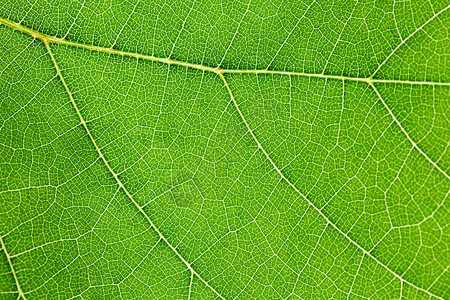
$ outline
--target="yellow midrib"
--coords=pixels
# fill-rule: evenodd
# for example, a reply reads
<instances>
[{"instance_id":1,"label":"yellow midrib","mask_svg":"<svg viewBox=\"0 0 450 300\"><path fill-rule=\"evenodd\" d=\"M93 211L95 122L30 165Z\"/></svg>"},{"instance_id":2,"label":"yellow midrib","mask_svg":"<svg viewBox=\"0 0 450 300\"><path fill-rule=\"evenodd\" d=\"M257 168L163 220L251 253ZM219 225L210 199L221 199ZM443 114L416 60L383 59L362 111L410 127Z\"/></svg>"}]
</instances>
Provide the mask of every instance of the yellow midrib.
<instances>
[{"instance_id":1,"label":"yellow midrib","mask_svg":"<svg viewBox=\"0 0 450 300\"><path fill-rule=\"evenodd\" d=\"M6 19L0 17L0 23L17 30L28 34L47 43L52 43L72 46L105 53L127 56L163 63L177 65L215 73L219 75L227 73L248 74L274 74L312 77L319 78L345 80L364 82L369 84L380 83L398 83L424 85L437 85L450 86L450 83L440 82L413 81L403 80L390 80L367 78L361 78L357 77L333 75L306 73L302 72L279 71L275 70L248 70L226 69L215 67L215 68L203 65L179 61L167 58L163 58L142 54L112 49L93 45L89 45L77 42L69 41L62 38L54 37L41 33L29 28Z\"/></svg>"}]
</instances>

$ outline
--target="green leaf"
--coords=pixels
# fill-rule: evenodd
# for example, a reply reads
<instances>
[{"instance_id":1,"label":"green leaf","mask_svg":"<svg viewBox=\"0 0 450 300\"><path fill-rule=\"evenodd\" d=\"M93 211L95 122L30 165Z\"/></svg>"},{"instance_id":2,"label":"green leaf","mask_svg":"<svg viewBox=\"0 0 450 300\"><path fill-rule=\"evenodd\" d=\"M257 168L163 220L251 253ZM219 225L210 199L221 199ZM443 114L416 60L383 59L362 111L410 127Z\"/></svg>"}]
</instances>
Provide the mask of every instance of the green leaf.
<instances>
[{"instance_id":1,"label":"green leaf","mask_svg":"<svg viewBox=\"0 0 450 300\"><path fill-rule=\"evenodd\" d=\"M450 299L449 211L450 131L450 7L446 1L287 1L257 2L181 1L177 3L141 1L0 1L0 299L156 299L160 298L183 299Z\"/></svg>"}]
</instances>

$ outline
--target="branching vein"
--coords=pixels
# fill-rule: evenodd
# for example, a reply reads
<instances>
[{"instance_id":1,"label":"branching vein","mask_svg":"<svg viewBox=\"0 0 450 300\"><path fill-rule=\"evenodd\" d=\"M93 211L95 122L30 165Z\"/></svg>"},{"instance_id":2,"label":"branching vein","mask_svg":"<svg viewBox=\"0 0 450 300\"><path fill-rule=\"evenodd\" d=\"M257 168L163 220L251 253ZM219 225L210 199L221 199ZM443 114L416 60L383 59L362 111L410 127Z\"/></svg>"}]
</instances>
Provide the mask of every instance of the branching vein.
<instances>
[{"instance_id":1,"label":"branching vein","mask_svg":"<svg viewBox=\"0 0 450 300\"><path fill-rule=\"evenodd\" d=\"M449 5L419 27L399 44L392 51L378 66L374 73L369 78L365 78L296 72L268 70L241 70L223 69L219 67L212 68L208 66L147 55L80 43L46 35L6 19L0 18L0 24L7 26L32 36L43 41L54 65L57 75L61 81L84 129L102 161L113 176L120 189L124 191L127 196L165 243L186 266L190 271L189 297L191 297L191 291L195 275L220 298L225 298L195 271L189 262L185 260L175 247L167 240L122 183L117 174L107 161L92 135L81 113L65 80L51 50L50 43L72 46L105 53L126 56L168 64L183 66L217 74L222 80L228 92L230 98L242 121L258 147L279 175L284 180L324 218L328 224L335 229L359 249L363 253L356 277L366 255L382 266L400 280L402 285L406 283L431 296L443 299L407 281L380 261L368 251L354 241L336 225L317 207L291 182L285 177L282 171L274 162L258 140L242 112L224 75L225 74L273 74L293 76L302 76L328 79L347 80L366 83L371 86L391 116L394 121L412 144L432 165L449 179L449 175L427 156L411 138L386 104L374 84L379 83L398 83L416 85L437 85L450 87L450 83L444 82L411 81L403 80L394 80L372 79L376 74L395 52L409 39L435 18L450 7ZM10 257L7 252L2 238L0 237L1 246L5 253L17 286L19 297L26 299L20 286ZM123 26L116 38L115 44L123 28ZM355 280L353 280L349 295L350 295ZM282 49L282 44L277 53Z\"/></svg>"}]
</instances>

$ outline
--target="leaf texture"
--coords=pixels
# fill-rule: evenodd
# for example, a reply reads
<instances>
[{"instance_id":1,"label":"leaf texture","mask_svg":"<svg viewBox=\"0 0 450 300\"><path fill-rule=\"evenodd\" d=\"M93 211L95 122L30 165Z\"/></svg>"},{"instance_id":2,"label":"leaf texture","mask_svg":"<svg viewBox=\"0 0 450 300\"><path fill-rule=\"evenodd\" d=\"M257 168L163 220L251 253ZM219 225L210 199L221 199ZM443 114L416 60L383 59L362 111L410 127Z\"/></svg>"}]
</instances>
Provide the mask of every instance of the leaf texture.
<instances>
[{"instance_id":1,"label":"leaf texture","mask_svg":"<svg viewBox=\"0 0 450 300\"><path fill-rule=\"evenodd\" d=\"M290 1L254 2L186 1L180 2L50 1L0 1L0 298L6 299L444 299L450 298L448 206L450 157L449 146L450 68L450 5L444 1Z\"/></svg>"}]
</instances>

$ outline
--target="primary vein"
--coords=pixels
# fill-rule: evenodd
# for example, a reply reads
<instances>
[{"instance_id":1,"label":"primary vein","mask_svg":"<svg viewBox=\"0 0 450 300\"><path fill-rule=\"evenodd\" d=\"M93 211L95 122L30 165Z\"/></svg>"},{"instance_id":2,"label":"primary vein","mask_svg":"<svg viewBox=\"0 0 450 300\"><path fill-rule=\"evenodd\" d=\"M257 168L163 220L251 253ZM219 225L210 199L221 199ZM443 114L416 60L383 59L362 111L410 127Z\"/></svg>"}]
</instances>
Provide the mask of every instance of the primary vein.
<instances>
[{"instance_id":1,"label":"primary vein","mask_svg":"<svg viewBox=\"0 0 450 300\"><path fill-rule=\"evenodd\" d=\"M3 18L0 18L0 23L14 29L28 34L47 43L52 43L65 45L111 54L120 55L143 59L157 62L182 66L215 73L219 75L227 73L248 74L273 74L299 76L345 80L364 82L369 84L378 83L398 83L424 85L433 85L450 86L450 82L434 82L420 81L398 80L388 80L368 78L363 78L347 76L331 75L308 73L292 71L264 70L244 70L215 68L203 65L174 60L173 59L156 57L155 56L129 52L115 49L69 41L62 38L54 37L46 35L19 24Z\"/></svg>"}]
</instances>

